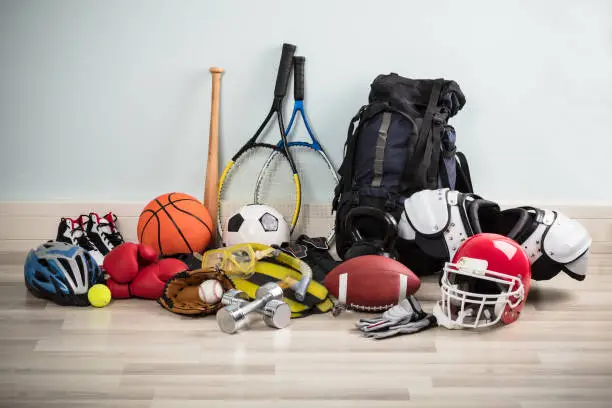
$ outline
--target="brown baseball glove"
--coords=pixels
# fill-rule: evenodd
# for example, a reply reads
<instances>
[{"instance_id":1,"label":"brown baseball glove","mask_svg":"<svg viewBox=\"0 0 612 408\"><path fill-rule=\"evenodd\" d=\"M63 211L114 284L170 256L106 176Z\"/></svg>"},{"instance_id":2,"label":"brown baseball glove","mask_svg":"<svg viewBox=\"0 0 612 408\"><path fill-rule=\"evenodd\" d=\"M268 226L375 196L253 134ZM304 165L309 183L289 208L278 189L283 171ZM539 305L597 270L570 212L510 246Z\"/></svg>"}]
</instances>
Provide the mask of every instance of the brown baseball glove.
<instances>
[{"instance_id":1,"label":"brown baseball glove","mask_svg":"<svg viewBox=\"0 0 612 408\"><path fill-rule=\"evenodd\" d=\"M234 288L233 282L223 274L212 269L199 269L181 272L175 275L166 282L162 295L158 298L158 302L161 306L174 313L196 317L216 313L222 306L221 302L214 304L209 304L203 301L199 296L198 292L200 284L207 280L214 279L220 282L224 291Z\"/></svg>"}]
</instances>

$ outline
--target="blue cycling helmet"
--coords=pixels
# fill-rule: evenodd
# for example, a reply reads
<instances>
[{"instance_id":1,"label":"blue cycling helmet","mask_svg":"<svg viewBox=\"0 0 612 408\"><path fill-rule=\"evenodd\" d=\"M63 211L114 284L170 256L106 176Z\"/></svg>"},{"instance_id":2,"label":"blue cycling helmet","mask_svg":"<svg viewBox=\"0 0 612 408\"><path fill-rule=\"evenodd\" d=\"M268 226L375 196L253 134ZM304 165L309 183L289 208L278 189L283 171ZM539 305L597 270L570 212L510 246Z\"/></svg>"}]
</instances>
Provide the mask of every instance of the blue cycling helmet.
<instances>
[{"instance_id":1,"label":"blue cycling helmet","mask_svg":"<svg viewBox=\"0 0 612 408\"><path fill-rule=\"evenodd\" d=\"M103 274L94 258L83 248L65 243L54 241L49 241L28 253L24 266L25 285L30 292L37 297L51 300L60 305L89 306L89 301L87 295L89 288L97 283L103 283Z\"/></svg>"}]
</instances>

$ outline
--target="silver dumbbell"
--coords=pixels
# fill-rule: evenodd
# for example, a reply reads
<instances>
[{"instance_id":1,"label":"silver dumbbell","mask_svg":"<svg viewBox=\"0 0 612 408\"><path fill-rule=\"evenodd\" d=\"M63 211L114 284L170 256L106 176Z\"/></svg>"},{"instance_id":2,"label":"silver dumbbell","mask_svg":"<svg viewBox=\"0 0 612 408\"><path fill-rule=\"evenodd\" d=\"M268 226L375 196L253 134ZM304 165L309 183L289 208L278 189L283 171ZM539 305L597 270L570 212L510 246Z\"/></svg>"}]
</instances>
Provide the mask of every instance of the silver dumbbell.
<instances>
[{"instance_id":1,"label":"silver dumbbell","mask_svg":"<svg viewBox=\"0 0 612 408\"><path fill-rule=\"evenodd\" d=\"M289 323L290 319L286 319L288 305L284 301L273 299L268 302L261 308L255 309L254 312L263 315L263 320L269 327L278 328L285 328ZM234 305L239 308L244 306L249 303L248 295L242 291L235 289L230 289L223 294L221 301L223 305L227 306ZM235 310L235 308L230 308L231 310ZM289 309L289 315L291 313Z\"/></svg>"},{"instance_id":2,"label":"silver dumbbell","mask_svg":"<svg viewBox=\"0 0 612 408\"><path fill-rule=\"evenodd\" d=\"M247 324L247 315L252 312L256 312L263 315L265 323L270 327L279 328L283 328L289 325L291 316L291 312L288 304L282 301L284 295L281 287L274 283L270 282L259 287L256 293L256 300L249 302L247 296L243 292L234 290L227 291L221 300L224 304L229 303L217 312L216 317L219 328L224 332L231 334L236 332Z\"/></svg>"}]
</instances>

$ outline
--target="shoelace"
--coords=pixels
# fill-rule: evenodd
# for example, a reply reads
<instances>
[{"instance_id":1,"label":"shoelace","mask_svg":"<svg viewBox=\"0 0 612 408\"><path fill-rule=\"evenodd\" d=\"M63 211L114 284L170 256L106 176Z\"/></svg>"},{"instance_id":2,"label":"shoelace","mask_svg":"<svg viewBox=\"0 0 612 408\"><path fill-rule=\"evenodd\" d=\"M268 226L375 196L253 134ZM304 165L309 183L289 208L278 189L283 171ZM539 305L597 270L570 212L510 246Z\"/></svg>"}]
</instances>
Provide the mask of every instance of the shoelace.
<instances>
[{"instance_id":1,"label":"shoelace","mask_svg":"<svg viewBox=\"0 0 612 408\"><path fill-rule=\"evenodd\" d=\"M79 246L89 251L90 250L94 250L95 248L93 244L89 239L85 233L85 232L82 226L77 226L73 228L71 233L73 237L75 237ZM77 236L77 232L81 234Z\"/></svg>"},{"instance_id":2,"label":"shoelace","mask_svg":"<svg viewBox=\"0 0 612 408\"><path fill-rule=\"evenodd\" d=\"M121 234L117 231L110 233L104 232L102 233L107 240L114 246L118 246L124 242L124 240Z\"/></svg>"},{"instance_id":3,"label":"shoelace","mask_svg":"<svg viewBox=\"0 0 612 408\"><path fill-rule=\"evenodd\" d=\"M100 222L104 218L100 218L98 222L98 232L104 228L108 228L111 232L101 231L101 234L109 241L111 245L116 246L123 244L124 240L121 234L112 223L108 222Z\"/></svg>"}]
</instances>

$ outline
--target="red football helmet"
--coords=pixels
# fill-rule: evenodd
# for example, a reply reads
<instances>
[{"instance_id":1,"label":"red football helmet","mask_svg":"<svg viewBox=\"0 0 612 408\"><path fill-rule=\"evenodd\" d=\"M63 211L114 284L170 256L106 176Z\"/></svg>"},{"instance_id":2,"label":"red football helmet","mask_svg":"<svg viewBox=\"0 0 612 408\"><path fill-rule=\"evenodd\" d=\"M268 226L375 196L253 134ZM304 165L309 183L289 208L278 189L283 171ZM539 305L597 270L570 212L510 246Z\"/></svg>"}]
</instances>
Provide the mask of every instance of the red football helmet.
<instances>
[{"instance_id":1,"label":"red football helmet","mask_svg":"<svg viewBox=\"0 0 612 408\"><path fill-rule=\"evenodd\" d=\"M471 328L480 328L494 325L501 320L505 325L517 320L525 302L530 288L531 276L530 262L526 254L519 244L507 237L490 233L480 233L469 238L460 246L451 262L445 264L440 282L442 298L436 305L433 312L440 325L450 329Z\"/></svg>"}]
</instances>

